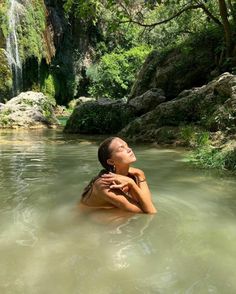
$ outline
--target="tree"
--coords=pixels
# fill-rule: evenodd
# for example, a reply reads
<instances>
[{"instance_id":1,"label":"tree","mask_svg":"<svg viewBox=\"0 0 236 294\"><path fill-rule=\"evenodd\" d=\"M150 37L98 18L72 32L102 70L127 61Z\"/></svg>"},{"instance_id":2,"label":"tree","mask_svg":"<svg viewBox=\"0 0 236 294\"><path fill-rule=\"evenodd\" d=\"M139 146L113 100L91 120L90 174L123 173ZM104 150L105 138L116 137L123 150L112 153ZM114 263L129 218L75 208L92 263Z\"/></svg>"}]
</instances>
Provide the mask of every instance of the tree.
<instances>
[{"instance_id":1,"label":"tree","mask_svg":"<svg viewBox=\"0 0 236 294\"><path fill-rule=\"evenodd\" d=\"M153 0L139 1L132 1L122 0L116 1L108 0L107 4L109 8L113 7L114 15L116 19L119 23L134 23L145 28L151 29L157 26L162 25L179 18L182 14L189 13L189 11L197 10L202 12L206 17L206 21L211 21L216 25L221 27L224 35L226 58L232 57L236 43L233 33L233 26L236 25L236 3L232 4L231 0L218 0L218 4L215 0L182 0L178 1L174 0L158 1ZM153 20L153 15L155 15L157 19ZM164 17L162 16L164 11Z\"/></svg>"}]
</instances>

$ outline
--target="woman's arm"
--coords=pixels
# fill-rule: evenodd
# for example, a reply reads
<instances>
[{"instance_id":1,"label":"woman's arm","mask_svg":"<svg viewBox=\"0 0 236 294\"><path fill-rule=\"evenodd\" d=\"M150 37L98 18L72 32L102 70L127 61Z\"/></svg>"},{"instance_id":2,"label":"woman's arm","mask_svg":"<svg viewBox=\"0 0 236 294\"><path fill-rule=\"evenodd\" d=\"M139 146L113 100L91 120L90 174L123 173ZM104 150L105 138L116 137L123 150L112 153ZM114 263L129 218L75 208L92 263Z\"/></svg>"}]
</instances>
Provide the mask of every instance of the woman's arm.
<instances>
[{"instance_id":1,"label":"woman's arm","mask_svg":"<svg viewBox=\"0 0 236 294\"><path fill-rule=\"evenodd\" d=\"M129 174L134 175L137 180L137 186L134 185L133 188L132 192L133 192L135 198L141 201L142 201L143 203L142 207L144 206L145 211L146 209L152 213L156 213L157 211L155 207L152 202L151 192L147 183L146 177L144 172L140 169L132 167L130 167L129 170ZM147 201L143 202L143 200L144 197ZM140 189L140 190L136 187L138 186ZM139 196L142 195L143 197L141 197Z\"/></svg>"},{"instance_id":2,"label":"woman's arm","mask_svg":"<svg viewBox=\"0 0 236 294\"><path fill-rule=\"evenodd\" d=\"M144 212L136 201L130 197L129 197L122 191L123 190L110 188L108 184L107 185L107 181L101 178L95 182L94 187L98 196L102 198L116 207L127 211L136 213L140 213Z\"/></svg>"},{"instance_id":3,"label":"woman's arm","mask_svg":"<svg viewBox=\"0 0 236 294\"><path fill-rule=\"evenodd\" d=\"M136 184L134 180L129 177L117 174L109 173L110 174L103 175L102 178L105 184L110 185L111 190L112 189L118 189L122 190L128 186L129 193L130 193L133 199L145 213L156 213L156 209L152 203L151 194L145 178L144 177L144 173L142 174L143 178L138 178L138 183ZM141 172L140 175L141 177Z\"/></svg>"}]
</instances>

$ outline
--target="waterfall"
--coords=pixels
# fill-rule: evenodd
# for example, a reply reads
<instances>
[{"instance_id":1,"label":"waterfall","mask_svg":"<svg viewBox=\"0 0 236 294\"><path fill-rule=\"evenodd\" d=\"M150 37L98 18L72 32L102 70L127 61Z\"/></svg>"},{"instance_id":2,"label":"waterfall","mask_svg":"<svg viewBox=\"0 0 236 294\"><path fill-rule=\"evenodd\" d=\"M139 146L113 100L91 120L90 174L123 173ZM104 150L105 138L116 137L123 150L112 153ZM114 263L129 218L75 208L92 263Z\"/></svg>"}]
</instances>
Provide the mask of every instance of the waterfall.
<instances>
[{"instance_id":1,"label":"waterfall","mask_svg":"<svg viewBox=\"0 0 236 294\"><path fill-rule=\"evenodd\" d=\"M9 27L9 32L8 36L6 40L6 46L7 56L8 62L11 68L13 79L13 96L17 95L21 91L22 85L22 65L19 54L19 51L17 35L17 23L19 19L17 9L17 0L9 0L10 6L9 11L8 9Z\"/></svg>"}]
</instances>

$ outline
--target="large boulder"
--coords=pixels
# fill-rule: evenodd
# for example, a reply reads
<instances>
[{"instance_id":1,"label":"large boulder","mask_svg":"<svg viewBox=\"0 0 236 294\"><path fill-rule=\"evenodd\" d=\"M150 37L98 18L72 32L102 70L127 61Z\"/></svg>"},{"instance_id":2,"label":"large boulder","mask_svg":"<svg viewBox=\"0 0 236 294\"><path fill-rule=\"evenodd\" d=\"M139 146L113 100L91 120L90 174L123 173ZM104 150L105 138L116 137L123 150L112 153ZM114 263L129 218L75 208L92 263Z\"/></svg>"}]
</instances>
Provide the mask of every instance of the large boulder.
<instances>
[{"instance_id":1,"label":"large boulder","mask_svg":"<svg viewBox=\"0 0 236 294\"><path fill-rule=\"evenodd\" d=\"M130 100L129 100L128 104L132 106L134 109L137 115L141 115L148 112L149 111L153 110L155 107L165 101L166 99L164 95L164 91L162 89L154 88L149 90L142 95L136 97Z\"/></svg>"},{"instance_id":2,"label":"large boulder","mask_svg":"<svg viewBox=\"0 0 236 294\"><path fill-rule=\"evenodd\" d=\"M236 76L228 73L224 73L206 85L188 90L182 92L173 100L160 104L156 108L133 121L118 134L131 140L148 141L159 141L160 128L162 130L167 127L175 129L171 134L172 135L178 136L176 129L177 128L182 125L194 124L200 126L205 129L214 132L220 130L230 132L235 132L236 128Z\"/></svg>"},{"instance_id":3,"label":"large boulder","mask_svg":"<svg viewBox=\"0 0 236 294\"><path fill-rule=\"evenodd\" d=\"M160 52L157 50L152 51L141 68L136 80L131 90L130 97L135 97L141 95L151 88L159 88L163 89L168 100L175 98L179 93L185 89L189 89L203 84L212 79L211 73L216 66L215 61L215 46L217 46L217 40L208 40L203 38L196 44L184 44L179 48L174 48L164 52Z\"/></svg>"},{"instance_id":4,"label":"large boulder","mask_svg":"<svg viewBox=\"0 0 236 294\"><path fill-rule=\"evenodd\" d=\"M96 134L113 134L119 131L132 120L134 119L134 113L133 108L126 103L122 101L114 101L106 99L100 99L97 101L92 101L84 103L80 105L75 108L66 125L64 131L68 133Z\"/></svg>"},{"instance_id":5,"label":"large boulder","mask_svg":"<svg viewBox=\"0 0 236 294\"><path fill-rule=\"evenodd\" d=\"M96 99L92 97L88 97L82 96L76 99L72 99L68 104L68 106L70 109L74 109L77 106L87 102L94 101L96 101Z\"/></svg>"},{"instance_id":6,"label":"large boulder","mask_svg":"<svg viewBox=\"0 0 236 294\"><path fill-rule=\"evenodd\" d=\"M8 101L7 103L1 106L0 117L0 128L43 128L52 127L58 124L53 111L53 107L50 101L43 93L35 92L24 92Z\"/></svg>"}]
</instances>

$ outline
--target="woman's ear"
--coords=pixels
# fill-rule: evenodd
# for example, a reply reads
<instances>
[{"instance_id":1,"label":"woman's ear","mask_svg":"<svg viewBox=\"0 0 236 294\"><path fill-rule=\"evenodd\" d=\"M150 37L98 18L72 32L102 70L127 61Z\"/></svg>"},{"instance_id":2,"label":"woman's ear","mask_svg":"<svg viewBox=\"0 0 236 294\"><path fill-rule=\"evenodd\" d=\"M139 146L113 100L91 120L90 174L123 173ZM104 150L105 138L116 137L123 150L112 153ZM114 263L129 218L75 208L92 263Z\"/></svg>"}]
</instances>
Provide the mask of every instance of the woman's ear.
<instances>
[{"instance_id":1,"label":"woman's ear","mask_svg":"<svg viewBox=\"0 0 236 294\"><path fill-rule=\"evenodd\" d=\"M112 166L114 165L114 161L111 159L107 159L107 163Z\"/></svg>"}]
</instances>

